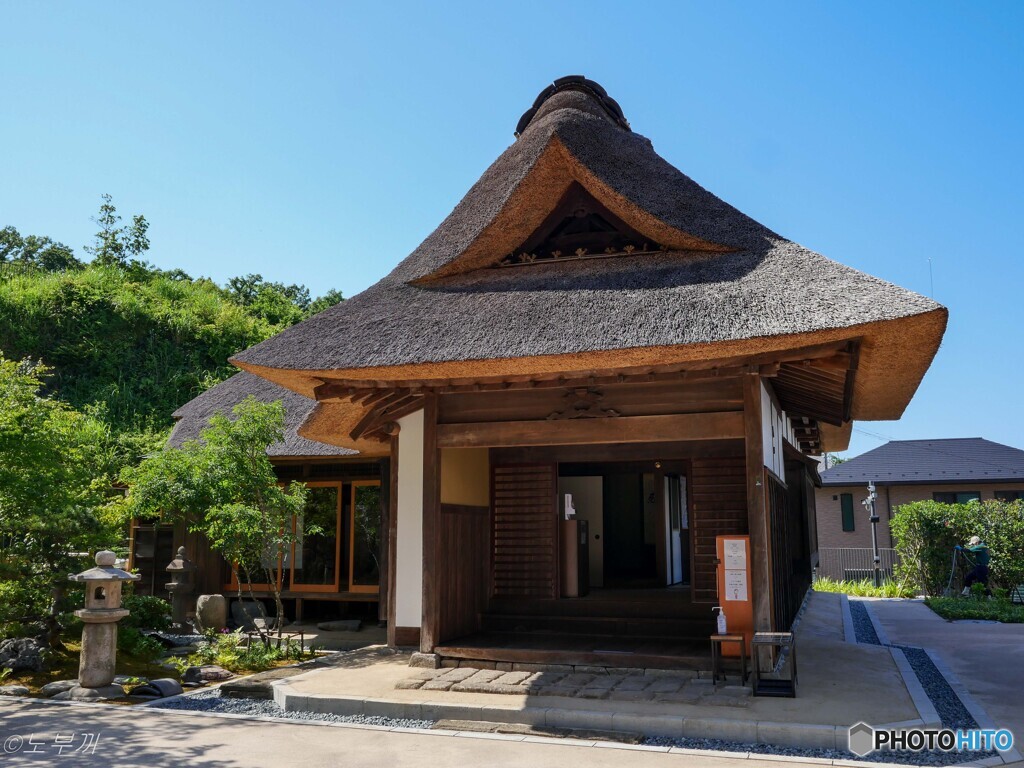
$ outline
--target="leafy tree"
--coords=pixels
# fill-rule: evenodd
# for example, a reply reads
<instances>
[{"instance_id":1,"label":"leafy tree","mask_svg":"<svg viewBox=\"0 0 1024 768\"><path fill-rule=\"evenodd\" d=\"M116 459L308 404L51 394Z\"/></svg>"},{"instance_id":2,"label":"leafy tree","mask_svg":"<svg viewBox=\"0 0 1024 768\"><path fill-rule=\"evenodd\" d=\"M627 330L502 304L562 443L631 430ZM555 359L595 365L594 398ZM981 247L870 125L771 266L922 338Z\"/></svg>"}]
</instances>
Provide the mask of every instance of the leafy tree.
<instances>
[{"instance_id":1,"label":"leafy tree","mask_svg":"<svg viewBox=\"0 0 1024 768\"><path fill-rule=\"evenodd\" d=\"M826 469L845 463L848 459L833 453L825 453L825 461Z\"/></svg>"},{"instance_id":2,"label":"leafy tree","mask_svg":"<svg viewBox=\"0 0 1024 768\"><path fill-rule=\"evenodd\" d=\"M69 269L80 269L83 265L74 255L72 249L62 243L56 242L47 237L41 237L33 235L22 236L14 226L8 226L0 231L0 264L6 263L49 271L57 271Z\"/></svg>"},{"instance_id":3,"label":"leafy tree","mask_svg":"<svg viewBox=\"0 0 1024 768\"><path fill-rule=\"evenodd\" d=\"M138 268L147 266L139 259L151 246L147 235L149 224L143 215L132 216L132 223L126 227L120 226L121 218L114 205L110 194L103 194L99 215L92 220L101 227L95 236L94 244L85 248L86 252L91 253L98 265L124 268L133 267Z\"/></svg>"},{"instance_id":4,"label":"leafy tree","mask_svg":"<svg viewBox=\"0 0 1024 768\"><path fill-rule=\"evenodd\" d=\"M262 318L273 325L288 326L307 317L311 301L309 290L305 286L296 284L286 285L282 283L267 281L259 274L249 274L244 276L229 279L227 286L228 296L237 303L246 308L254 315Z\"/></svg>"},{"instance_id":5,"label":"leafy tree","mask_svg":"<svg viewBox=\"0 0 1024 768\"><path fill-rule=\"evenodd\" d=\"M83 560L74 553L89 552L116 542L117 533L99 511L111 488L102 470L109 460L104 454L109 436L106 426L96 419L40 394L47 369L37 364L13 362L0 356L0 533L7 540L0 575L4 581L18 581L19 610L27 615L6 618L45 619L51 647L60 648L58 616L68 573L78 569ZM52 594L54 598L46 610L47 596Z\"/></svg>"},{"instance_id":6,"label":"leafy tree","mask_svg":"<svg viewBox=\"0 0 1024 768\"><path fill-rule=\"evenodd\" d=\"M212 546L231 564L241 591L243 583L251 588L254 575L267 571L278 617L283 617L280 584L284 563L283 556L299 538L293 520L303 512L307 495L306 485L297 482L285 487L280 486L266 452L268 447L284 438L284 409L280 401L266 405L250 397L232 409L232 419L220 413L214 416L198 441L191 441L178 448L167 448L121 474L130 491L127 497L112 504L122 518L163 516L169 519L183 519L192 531L204 533ZM305 529L304 535L316 535L319 531L311 526Z\"/></svg>"},{"instance_id":7,"label":"leafy tree","mask_svg":"<svg viewBox=\"0 0 1024 768\"><path fill-rule=\"evenodd\" d=\"M307 315L312 316L320 313L344 300L344 297L341 292L335 289L330 289L324 295L311 302L307 310Z\"/></svg>"},{"instance_id":8,"label":"leafy tree","mask_svg":"<svg viewBox=\"0 0 1024 768\"><path fill-rule=\"evenodd\" d=\"M963 561L957 571L952 571L953 548L968 541L971 536L978 535L991 550L990 581L992 586L1009 590L1024 582L1024 501L1009 502L989 500L984 502L973 501L966 504L945 504L933 501L919 501L901 505L889 523L899 558L897 569L900 575L918 586L929 596L941 595L950 584L959 593L964 573Z\"/></svg>"}]
</instances>

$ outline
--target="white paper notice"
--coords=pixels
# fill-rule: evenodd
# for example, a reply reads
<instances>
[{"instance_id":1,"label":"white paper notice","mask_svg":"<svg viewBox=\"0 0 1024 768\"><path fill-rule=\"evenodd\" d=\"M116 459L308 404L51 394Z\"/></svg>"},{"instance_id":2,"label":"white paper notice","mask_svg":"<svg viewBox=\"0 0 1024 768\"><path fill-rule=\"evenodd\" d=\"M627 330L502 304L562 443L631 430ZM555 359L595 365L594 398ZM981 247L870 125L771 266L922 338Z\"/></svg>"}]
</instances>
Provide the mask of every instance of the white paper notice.
<instances>
[{"instance_id":1,"label":"white paper notice","mask_svg":"<svg viewBox=\"0 0 1024 768\"><path fill-rule=\"evenodd\" d=\"M746 601L748 598L746 570L735 570L725 569L725 600L730 601Z\"/></svg>"},{"instance_id":2,"label":"white paper notice","mask_svg":"<svg viewBox=\"0 0 1024 768\"><path fill-rule=\"evenodd\" d=\"M726 539L723 544L724 552L724 567L728 570L746 570L745 540L739 539Z\"/></svg>"}]
</instances>

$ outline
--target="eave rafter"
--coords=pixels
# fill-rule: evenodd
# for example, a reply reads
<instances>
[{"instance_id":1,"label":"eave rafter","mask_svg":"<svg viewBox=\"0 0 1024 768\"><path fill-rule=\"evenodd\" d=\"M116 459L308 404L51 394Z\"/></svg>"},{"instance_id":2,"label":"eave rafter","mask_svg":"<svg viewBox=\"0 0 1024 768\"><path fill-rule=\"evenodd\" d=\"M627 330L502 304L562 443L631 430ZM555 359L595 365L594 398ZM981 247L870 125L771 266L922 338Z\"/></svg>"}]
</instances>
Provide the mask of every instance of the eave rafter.
<instances>
[{"instance_id":1,"label":"eave rafter","mask_svg":"<svg viewBox=\"0 0 1024 768\"><path fill-rule=\"evenodd\" d=\"M421 408L426 393L441 394L553 388L576 389L618 384L675 381L697 381L754 374L770 379L781 406L792 421L801 450L812 454L820 449L821 440L818 422L840 425L848 420L858 353L858 342L854 340L792 350L787 353L675 365L553 373L520 374L489 377L408 380L333 378L324 377L314 391L315 399L320 402L351 403L363 412L350 434L351 439L385 440L397 431L397 420Z\"/></svg>"}]
</instances>

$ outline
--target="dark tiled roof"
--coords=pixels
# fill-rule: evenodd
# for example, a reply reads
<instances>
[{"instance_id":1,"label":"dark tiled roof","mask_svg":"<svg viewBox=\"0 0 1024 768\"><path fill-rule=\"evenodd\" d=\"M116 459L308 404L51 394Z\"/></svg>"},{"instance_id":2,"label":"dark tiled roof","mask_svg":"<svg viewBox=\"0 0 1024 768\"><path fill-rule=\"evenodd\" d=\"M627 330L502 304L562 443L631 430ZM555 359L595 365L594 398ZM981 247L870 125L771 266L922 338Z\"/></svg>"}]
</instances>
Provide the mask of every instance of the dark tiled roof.
<instances>
[{"instance_id":1,"label":"dark tiled roof","mask_svg":"<svg viewBox=\"0 0 1024 768\"><path fill-rule=\"evenodd\" d=\"M167 444L170 447L178 447L188 440L198 439L201 431L207 426L211 417L218 412L230 415L231 409L250 395L265 403L281 400L285 410L285 438L283 442L271 446L267 452L270 457L299 456L319 457L356 455L355 451L318 442L299 436L297 430L317 404L309 399L252 374L242 372L211 388L176 410L173 415L176 423Z\"/></svg>"},{"instance_id":2,"label":"dark tiled roof","mask_svg":"<svg viewBox=\"0 0 1024 768\"><path fill-rule=\"evenodd\" d=\"M892 441L820 473L824 486L860 485L872 481L883 484L941 483L945 484L1008 481L1024 482L1024 451L980 438Z\"/></svg>"}]
</instances>

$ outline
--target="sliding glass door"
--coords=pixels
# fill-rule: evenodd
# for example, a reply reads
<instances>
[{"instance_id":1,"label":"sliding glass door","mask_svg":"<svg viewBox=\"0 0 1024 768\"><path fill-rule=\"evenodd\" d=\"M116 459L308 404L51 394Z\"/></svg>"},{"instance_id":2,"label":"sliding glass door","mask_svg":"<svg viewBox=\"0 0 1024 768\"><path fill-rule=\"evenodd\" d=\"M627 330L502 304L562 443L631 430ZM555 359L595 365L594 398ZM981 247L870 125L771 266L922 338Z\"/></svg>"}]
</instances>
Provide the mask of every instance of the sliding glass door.
<instances>
[{"instance_id":1,"label":"sliding glass door","mask_svg":"<svg viewBox=\"0 0 1024 768\"><path fill-rule=\"evenodd\" d=\"M291 583L292 589L303 591L338 591L340 586L342 517L342 488L340 484L308 483L309 490L304 513L295 519L296 540L294 546ZM314 535L306 535L305 530L317 530Z\"/></svg>"},{"instance_id":2,"label":"sliding glass door","mask_svg":"<svg viewBox=\"0 0 1024 768\"><path fill-rule=\"evenodd\" d=\"M381 514L381 490L379 481L354 481L351 486L350 515L350 533L349 590L353 592L375 593L379 591L380 574Z\"/></svg>"}]
</instances>

